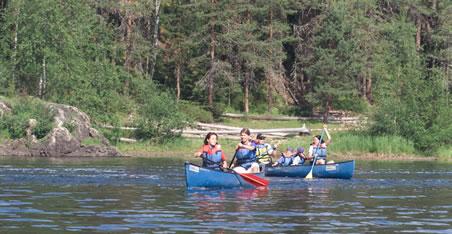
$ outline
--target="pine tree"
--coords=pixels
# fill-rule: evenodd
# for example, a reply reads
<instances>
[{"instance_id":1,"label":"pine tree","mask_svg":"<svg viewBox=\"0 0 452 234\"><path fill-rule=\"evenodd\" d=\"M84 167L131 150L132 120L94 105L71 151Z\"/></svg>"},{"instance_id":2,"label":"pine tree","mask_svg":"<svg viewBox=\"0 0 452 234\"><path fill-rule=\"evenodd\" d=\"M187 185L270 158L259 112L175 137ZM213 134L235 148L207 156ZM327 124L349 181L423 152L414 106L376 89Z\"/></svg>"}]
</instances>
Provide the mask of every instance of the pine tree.
<instances>
[{"instance_id":1,"label":"pine tree","mask_svg":"<svg viewBox=\"0 0 452 234\"><path fill-rule=\"evenodd\" d=\"M267 111L271 112L273 107L274 97L273 92L277 91L283 96L285 92L285 88L284 84L286 71L282 63L286 58L286 54L284 50L284 43L291 41L294 39L290 33L290 29L287 20L287 14L288 14L294 11L290 9L292 7L288 0L273 0L271 1L258 1L257 15L256 19L259 25L263 40L262 42L268 51L265 57L268 61L264 70L267 89L266 91L267 97Z\"/></svg>"},{"instance_id":2,"label":"pine tree","mask_svg":"<svg viewBox=\"0 0 452 234\"><path fill-rule=\"evenodd\" d=\"M117 91L119 87L117 71L108 59L108 55L111 55L111 35L103 21L96 16L95 11L86 1L71 0L62 2L53 0L45 1L33 1L13 1L5 11L5 23L1 29L0 40L3 53L1 58L2 64L7 64L8 82L14 89L13 95L19 93L43 98L43 99L76 105L96 116L102 115L117 107L119 98Z\"/></svg>"},{"instance_id":3,"label":"pine tree","mask_svg":"<svg viewBox=\"0 0 452 234\"><path fill-rule=\"evenodd\" d=\"M320 107L324 117L324 122L327 122L328 117L328 113L332 110L333 106L348 99L349 100L356 96L356 75L360 68L360 63L356 51L357 46L355 41L350 36L352 33L351 25L347 23L347 8L345 3L333 3L330 7L328 13L318 29L314 40L313 49L315 61L308 69L312 84L312 90L307 99L315 106Z\"/></svg>"}]
</instances>

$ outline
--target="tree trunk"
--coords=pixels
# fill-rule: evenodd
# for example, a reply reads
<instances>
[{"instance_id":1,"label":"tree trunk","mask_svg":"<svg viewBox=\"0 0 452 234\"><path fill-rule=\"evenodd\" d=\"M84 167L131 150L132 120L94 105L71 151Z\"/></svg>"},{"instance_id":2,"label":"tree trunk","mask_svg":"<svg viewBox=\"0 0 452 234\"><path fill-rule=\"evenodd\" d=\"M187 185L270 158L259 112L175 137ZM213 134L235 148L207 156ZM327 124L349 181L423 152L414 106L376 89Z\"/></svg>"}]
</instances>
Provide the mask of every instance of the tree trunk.
<instances>
[{"instance_id":1,"label":"tree trunk","mask_svg":"<svg viewBox=\"0 0 452 234\"><path fill-rule=\"evenodd\" d=\"M273 95L272 91L273 85L272 77L274 74L274 73L271 68L271 70L269 72L267 80L267 92L268 108L268 112L270 112L271 113L273 105Z\"/></svg>"},{"instance_id":2,"label":"tree trunk","mask_svg":"<svg viewBox=\"0 0 452 234\"><path fill-rule=\"evenodd\" d=\"M267 94L268 108L268 112L271 113L273 104L273 98L272 87L273 89L272 79L274 74L272 65L270 67L267 76ZM273 33L272 22L273 14L272 7L270 4L269 9L269 41L271 45L273 38ZM273 56L273 50L271 46L270 47L270 60Z\"/></svg>"},{"instance_id":3,"label":"tree trunk","mask_svg":"<svg viewBox=\"0 0 452 234\"><path fill-rule=\"evenodd\" d=\"M176 65L175 73L176 79L176 97L177 99L175 100L179 101L180 99L181 92L180 85L181 70L181 66L180 62L177 62Z\"/></svg>"},{"instance_id":4,"label":"tree trunk","mask_svg":"<svg viewBox=\"0 0 452 234\"><path fill-rule=\"evenodd\" d=\"M244 85L244 111L245 113L249 113L249 86L250 72L246 72L245 76Z\"/></svg>"},{"instance_id":5,"label":"tree trunk","mask_svg":"<svg viewBox=\"0 0 452 234\"><path fill-rule=\"evenodd\" d=\"M329 114L331 110L332 101L332 97L330 96L328 96L327 99L326 106L325 110L323 114L323 121L324 123L328 123Z\"/></svg>"},{"instance_id":6,"label":"tree trunk","mask_svg":"<svg viewBox=\"0 0 452 234\"><path fill-rule=\"evenodd\" d=\"M212 69L213 71L215 64L215 34L213 30L214 30L212 25L211 28L211 35L210 40L211 38L210 47L210 69ZM208 104L211 108L213 105L213 75L210 71L208 77L207 82L209 83L207 84L208 92Z\"/></svg>"},{"instance_id":7,"label":"tree trunk","mask_svg":"<svg viewBox=\"0 0 452 234\"><path fill-rule=\"evenodd\" d=\"M124 61L124 66L126 69L127 70L132 70L132 66L131 57L133 47L132 42L131 36L132 36L132 27L133 22L132 17L130 14L129 10L126 10L125 17L126 17L125 21L126 25L126 39L125 37L126 47Z\"/></svg>"},{"instance_id":8,"label":"tree trunk","mask_svg":"<svg viewBox=\"0 0 452 234\"><path fill-rule=\"evenodd\" d=\"M12 61L12 79L10 85L11 86L10 89L14 92L16 80L16 72L17 56L18 36L18 26L20 11L20 6L18 6L15 13L15 18L16 16L15 23L13 32L14 36L13 48ZM12 93L9 94L12 95Z\"/></svg>"},{"instance_id":9,"label":"tree trunk","mask_svg":"<svg viewBox=\"0 0 452 234\"><path fill-rule=\"evenodd\" d=\"M0 10L4 9L5 7L6 9L7 0L0 0Z\"/></svg>"},{"instance_id":10,"label":"tree trunk","mask_svg":"<svg viewBox=\"0 0 452 234\"><path fill-rule=\"evenodd\" d=\"M421 24L421 20L419 15L416 21L416 50L419 51L421 47L421 31L422 29Z\"/></svg>"},{"instance_id":11,"label":"tree trunk","mask_svg":"<svg viewBox=\"0 0 452 234\"><path fill-rule=\"evenodd\" d=\"M212 20L210 26L210 44L209 48L210 58L210 69L214 69L215 63L215 58L216 40L215 27L214 29L215 16L212 16ZM207 86L208 90L208 105L213 108L213 74L209 71L209 76L207 82L208 82ZM216 4L216 0L211 0L212 5Z\"/></svg>"},{"instance_id":12,"label":"tree trunk","mask_svg":"<svg viewBox=\"0 0 452 234\"><path fill-rule=\"evenodd\" d=\"M39 83L38 96L42 99L45 92L47 78L46 71L46 62L45 57L44 55L42 62L42 75L40 77Z\"/></svg>"},{"instance_id":13,"label":"tree trunk","mask_svg":"<svg viewBox=\"0 0 452 234\"><path fill-rule=\"evenodd\" d=\"M155 0L155 13L154 11L155 16L154 19L155 19L154 23L153 40L151 48L152 51L151 52L152 58L150 62L149 71L149 77L152 81L155 70L156 59L157 55L158 39L159 26L160 16L160 7L161 1L159 0Z\"/></svg>"},{"instance_id":14,"label":"tree trunk","mask_svg":"<svg viewBox=\"0 0 452 234\"><path fill-rule=\"evenodd\" d=\"M367 78L366 75L361 73L362 74L359 74L361 82L360 87L360 94L363 99L366 99L366 86L367 88L366 82Z\"/></svg>"},{"instance_id":15,"label":"tree trunk","mask_svg":"<svg viewBox=\"0 0 452 234\"><path fill-rule=\"evenodd\" d=\"M372 79L371 70L372 69L368 68L367 78L366 87L366 94L365 92L367 99L367 100L371 105L373 102L372 85Z\"/></svg>"}]
</instances>

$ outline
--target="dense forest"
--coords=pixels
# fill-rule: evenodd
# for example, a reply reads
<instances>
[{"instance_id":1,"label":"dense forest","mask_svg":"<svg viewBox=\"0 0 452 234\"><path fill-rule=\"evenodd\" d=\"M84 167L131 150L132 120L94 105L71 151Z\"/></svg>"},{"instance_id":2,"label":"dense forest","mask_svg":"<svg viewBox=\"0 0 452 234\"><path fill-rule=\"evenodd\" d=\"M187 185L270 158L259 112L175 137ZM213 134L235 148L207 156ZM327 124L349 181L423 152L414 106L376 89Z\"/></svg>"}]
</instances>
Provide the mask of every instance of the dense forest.
<instances>
[{"instance_id":1,"label":"dense forest","mask_svg":"<svg viewBox=\"0 0 452 234\"><path fill-rule=\"evenodd\" d=\"M0 0L0 95L7 97L32 96L43 100L74 105L86 112L98 123L120 124L129 120L142 128L140 135L149 139L171 133L170 129L182 127L189 118L202 118L209 112L216 116L223 111L307 115L317 112L323 113L325 121L330 110L344 110L364 114L370 117L367 133L377 135L397 135L412 140L421 151L433 151L442 145L451 144L452 125L449 98L452 82L452 0L359 0L337 1L299 0L67 0Z\"/></svg>"}]
</instances>

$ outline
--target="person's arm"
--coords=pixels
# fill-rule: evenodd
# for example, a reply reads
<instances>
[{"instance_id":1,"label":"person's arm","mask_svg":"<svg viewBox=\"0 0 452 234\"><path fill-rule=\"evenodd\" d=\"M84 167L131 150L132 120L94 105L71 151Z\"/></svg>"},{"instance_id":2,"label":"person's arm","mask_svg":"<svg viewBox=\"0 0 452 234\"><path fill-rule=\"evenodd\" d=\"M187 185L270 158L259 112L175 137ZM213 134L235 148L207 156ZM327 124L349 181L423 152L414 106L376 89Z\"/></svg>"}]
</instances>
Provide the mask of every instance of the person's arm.
<instances>
[{"instance_id":1,"label":"person's arm","mask_svg":"<svg viewBox=\"0 0 452 234\"><path fill-rule=\"evenodd\" d=\"M327 138L327 142L326 140L325 143L326 145L330 144L332 139L327 129L327 125L325 124L324 123L323 128L324 130L328 139Z\"/></svg>"},{"instance_id":2,"label":"person's arm","mask_svg":"<svg viewBox=\"0 0 452 234\"><path fill-rule=\"evenodd\" d=\"M200 157L202 155L203 151L203 147L201 147L198 151L194 153L195 158L196 157Z\"/></svg>"},{"instance_id":3,"label":"person's arm","mask_svg":"<svg viewBox=\"0 0 452 234\"><path fill-rule=\"evenodd\" d=\"M240 143L237 145L237 149L242 148L248 149L249 150L253 150L255 149L255 145L252 144L250 145Z\"/></svg>"},{"instance_id":4,"label":"person's arm","mask_svg":"<svg viewBox=\"0 0 452 234\"><path fill-rule=\"evenodd\" d=\"M282 162L284 156L281 156L275 163L274 162L272 166L276 166Z\"/></svg>"},{"instance_id":5,"label":"person's arm","mask_svg":"<svg viewBox=\"0 0 452 234\"><path fill-rule=\"evenodd\" d=\"M226 157L224 151L221 150L221 149L221 145L217 145L217 148L222 151L221 152L222 163L222 167L224 168L228 168L227 165Z\"/></svg>"},{"instance_id":6,"label":"person's arm","mask_svg":"<svg viewBox=\"0 0 452 234\"><path fill-rule=\"evenodd\" d=\"M300 153L300 158L302 158L306 159L307 158L304 153Z\"/></svg>"}]
</instances>

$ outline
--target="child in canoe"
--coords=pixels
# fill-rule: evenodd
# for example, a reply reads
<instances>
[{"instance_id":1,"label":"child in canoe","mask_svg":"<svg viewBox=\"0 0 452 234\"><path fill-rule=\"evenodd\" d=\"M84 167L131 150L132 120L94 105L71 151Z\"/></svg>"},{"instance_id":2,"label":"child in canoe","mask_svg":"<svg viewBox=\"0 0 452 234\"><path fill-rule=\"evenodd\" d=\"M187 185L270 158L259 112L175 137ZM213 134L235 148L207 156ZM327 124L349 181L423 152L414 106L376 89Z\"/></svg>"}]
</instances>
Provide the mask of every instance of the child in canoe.
<instances>
[{"instance_id":1,"label":"child in canoe","mask_svg":"<svg viewBox=\"0 0 452 234\"><path fill-rule=\"evenodd\" d=\"M266 137L262 134L258 133L256 137L255 144L256 142L256 156L258 164L262 167L264 166L272 163L273 159L272 157L276 156L276 152L275 147L265 142Z\"/></svg>"},{"instance_id":2,"label":"child in canoe","mask_svg":"<svg viewBox=\"0 0 452 234\"><path fill-rule=\"evenodd\" d=\"M280 157L277 162L273 163L272 167L273 166L289 166L293 164L293 162L296 151L294 151L292 147L287 147L286 151L282 152Z\"/></svg>"},{"instance_id":3,"label":"child in canoe","mask_svg":"<svg viewBox=\"0 0 452 234\"><path fill-rule=\"evenodd\" d=\"M235 153L234 158L237 158L236 164L237 165L233 170L239 173L260 173L259 165L256 161L256 143L251 140L251 134L249 129L243 128L240 133L241 142L237 144Z\"/></svg>"},{"instance_id":4,"label":"child in canoe","mask_svg":"<svg viewBox=\"0 0 452 234\"><path fill-rule=\"evenodd\" d=\"M303 165L306 159L306 156L304 154L304 148L302 147L298 147L296 151L294 156L293 157L293 161L291 165Z\"/></svg>"},{"instance_id":5,"label":"child in canoe","mask_svg":"<svg viewBox=\"0 0 452 234\"><path fill-rule=\"evenodd\" d=\"M221 148L221 145L217 143L218 139L218 135L217 134L213 132L209 132L206 136L204 140L204 145L196 152L194 153L195 157L201 157L203 161L202 166L202 167L219 170L222 168L227 168L227 164L225 155Z\"/></svg>"}]
</instances>

